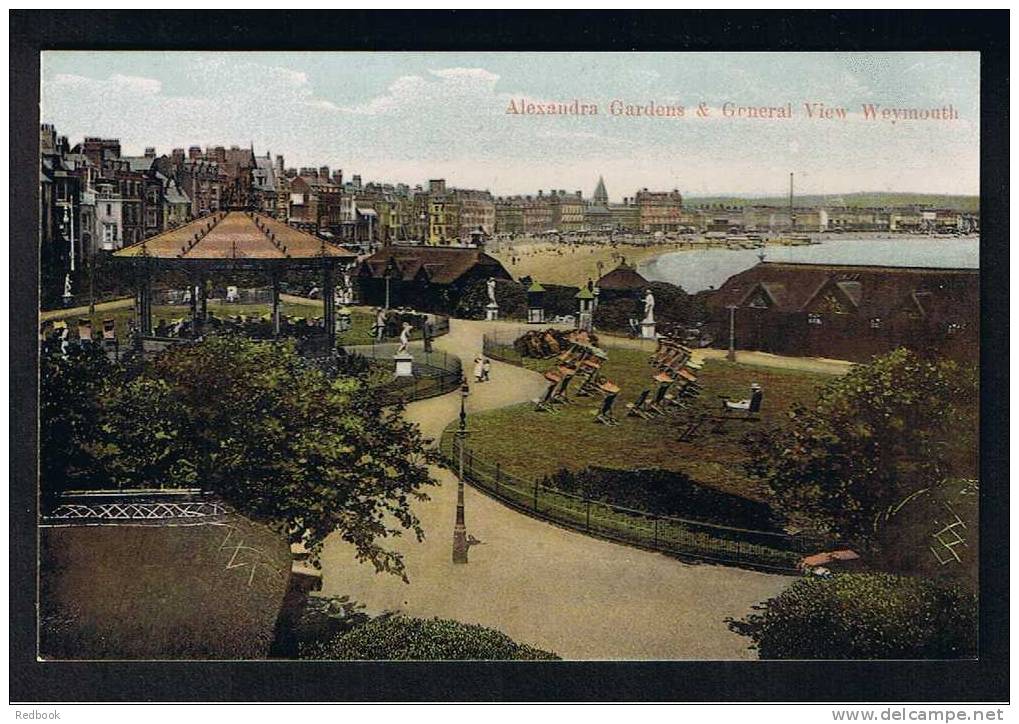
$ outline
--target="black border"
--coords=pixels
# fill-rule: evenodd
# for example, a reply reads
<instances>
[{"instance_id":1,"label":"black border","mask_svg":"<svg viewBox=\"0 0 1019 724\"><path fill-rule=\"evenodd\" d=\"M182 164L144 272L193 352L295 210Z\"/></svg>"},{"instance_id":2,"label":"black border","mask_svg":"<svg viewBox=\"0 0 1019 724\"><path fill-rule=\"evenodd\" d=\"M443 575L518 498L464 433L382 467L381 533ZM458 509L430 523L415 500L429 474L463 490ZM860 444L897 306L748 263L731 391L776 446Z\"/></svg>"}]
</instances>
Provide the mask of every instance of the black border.
<instances>
[{"instance_id":1,"label":"black border","mask_svg":"<svg viewBox=\"0 0 1019 724\"><path fill-rule=\"evenodd\" d=\"M891 701L1008 701L1008 409L1002 390L1008 389L1008 11L617 12L515 11L272 12L238 10L209 12L10 11L11 312L10 701L691 701L758 702ZM707 51L966 50L981 51L982 381L982 534L981 659L973 662L887 662L407 663L42 663L35 661L35 559L37 234L37 154L39 53L40 49L381 50Z\"/></svg>"}]
</instances>

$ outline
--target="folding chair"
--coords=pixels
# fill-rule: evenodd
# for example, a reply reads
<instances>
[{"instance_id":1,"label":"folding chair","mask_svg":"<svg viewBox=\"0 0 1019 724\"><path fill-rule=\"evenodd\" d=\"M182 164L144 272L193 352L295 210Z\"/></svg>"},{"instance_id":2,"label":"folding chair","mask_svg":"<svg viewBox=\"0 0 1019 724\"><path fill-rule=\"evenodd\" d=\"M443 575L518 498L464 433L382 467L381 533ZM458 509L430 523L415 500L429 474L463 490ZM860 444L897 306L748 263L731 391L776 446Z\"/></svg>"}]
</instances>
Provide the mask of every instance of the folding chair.
<instances>
[{"instance_id":1,"label":"folding chair","mask_svg":"<svg viewBox=\"0 0 1019 724\"><path fill-rule=\"evenodd\" d=\"M552 397L551 402L555 404L572 404L568 396L568 391L569 385L577 371L567 366L563 365L558 368L558 373L561 379Z\"/></svg>"},{"instance_id":2,"label":"folding chair","mask_svg":"<svg viewBox=\"0 0 1019 724\"><path fill-rule=\"evenodd\" d=\"M716 431L720 431L723 427L726 420L733 419L748 421L759 421L761 407L763 400L763 391L757 383L752 383L750 398L736 401L724 396L719 396L722 401L722 414L716 418Z\"/></svg>"},{"instance_id":3,"label":"folding chair","mask_svg":"<svg viewBox=\"0 0 1019 724\"><path fill-rule=\"evenodd\" d=\"M540 398L532 400L535 405L535 412L547 412L556 413L558 411L552 403L552 397L561 379L550 372L545 374L546 379L549 380L549 384L543 396Z\"/></svg>"},{"instance_id":4,"label":"folding chair","mask_svg":"<svg viewBox=\"0 0 1019 724\"><path fill-rule=\"evenodd\" d=\"M672 381L659 381L653 400L646 405L646 409L657 415L666 415L665 403L665 399L669 389L672 385Z\"/></svg>"},{"instance_id":5,"label":"folding chair","mask_svg":"<svg viewBox=\"0 0 1019 724\"><path fill-rule=\"evenodd\" d=\"M600 387L605 396L600 409L595 418L597 422L609 426L619 425L619 422L612 413L612 409L620 391L619 387L606 380Z\"/></svg>"},{"instance_id":6,"label":"folding chair","mask_svg":"<svg viewBox=\"0 0 1019 724\"><path fill-rule=\"evenodd\" d=\"M678 441L683 442L687 441L693 437L699 432L701 428L709 418L709 416L706 412L696 418L689 420L687 424L678 437Z\"/></svg>"},{"instance_id":7,"label":"folding chair","mask_svg":"<svg viewBox=\"0 0 1019 724\"><path fill-rule=\"evenodd\" d=\"M651 415L647 410L646 407L650 393L650 389L644 389L640 394L635 402L627 403L627 417L639 417L643 419L650 419Z\"/></svg>"}]
</instances>

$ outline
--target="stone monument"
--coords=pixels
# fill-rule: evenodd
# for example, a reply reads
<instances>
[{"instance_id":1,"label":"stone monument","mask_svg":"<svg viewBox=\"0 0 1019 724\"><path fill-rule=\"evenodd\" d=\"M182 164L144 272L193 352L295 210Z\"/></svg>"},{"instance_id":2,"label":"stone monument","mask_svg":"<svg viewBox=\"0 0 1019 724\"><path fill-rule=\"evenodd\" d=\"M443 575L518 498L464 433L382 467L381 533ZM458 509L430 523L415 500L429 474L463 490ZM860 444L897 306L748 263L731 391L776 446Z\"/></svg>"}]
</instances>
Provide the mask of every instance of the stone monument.
<instances>
[{"instance_id":1,"label":"stone monument","mask_svg":"<svg viewBox=\"0 0 1019 724\"><path fill-rule=\"evenodd\" d=\"M489 277L486 284L489 301L486 307L486 321L494 321L498 319L498 315L499 309L495 293L496 287L496 283L493 277Z\"/></svg>"},{"instance_id":2,"label":"stone monument","mask_svg":"<svg viewBox=\"0 0 1019 724\"><path fill-rule=\"evenodd\" d=\"M651 289L647 289L644 298L644 317L641 323L641 337L647 339L657 339L655 324L654 313L655 299Z\"/></svg>"}]
</instances>

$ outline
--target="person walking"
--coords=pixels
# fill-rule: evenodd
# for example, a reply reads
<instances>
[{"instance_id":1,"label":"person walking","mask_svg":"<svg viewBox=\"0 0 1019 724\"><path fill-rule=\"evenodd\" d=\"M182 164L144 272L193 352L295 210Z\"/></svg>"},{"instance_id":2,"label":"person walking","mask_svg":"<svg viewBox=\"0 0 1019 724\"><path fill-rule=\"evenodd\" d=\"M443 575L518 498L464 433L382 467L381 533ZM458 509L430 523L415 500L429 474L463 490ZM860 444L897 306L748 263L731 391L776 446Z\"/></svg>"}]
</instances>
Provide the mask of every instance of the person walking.
<instances>
[{"instance_id":1,"label":"person walking","mask_svg":"<svg viewBox=\"0 0 1019 724\"><path fill-rule=\"evenodd\" d=\"M486 357L484 357L482 365L482 381L486 382L490 381L491 361Z\"/></svg>"},{"instance_id":2,"label":"person walking","mask_svg":"<svg viewBox=\"0 0 1019 724\"><path fill-rule=\"evenodd\" d=\"M481 356L477 356L474 361L474 372L475 380L479 383L483 381L484 372L483 367L483 360Z\"/></svg>"}]
</instances>

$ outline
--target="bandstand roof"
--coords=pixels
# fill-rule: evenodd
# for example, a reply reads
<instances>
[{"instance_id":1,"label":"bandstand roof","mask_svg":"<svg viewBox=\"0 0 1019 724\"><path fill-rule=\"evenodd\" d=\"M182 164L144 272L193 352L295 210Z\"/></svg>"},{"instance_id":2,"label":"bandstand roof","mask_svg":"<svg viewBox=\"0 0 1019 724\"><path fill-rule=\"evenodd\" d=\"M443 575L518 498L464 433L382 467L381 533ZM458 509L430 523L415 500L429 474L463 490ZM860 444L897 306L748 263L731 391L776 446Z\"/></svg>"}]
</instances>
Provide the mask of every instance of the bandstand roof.
<instances>
[{"instance_id":1,"label":"bandstand roof","mask_svg":"<svg viewBox=\"0 0 1019 724\"><path fill-rule=\"evenodd\" d=\"M271 217L252 211L231 211L214 213L114 252L114 258L133 260L144 259L171 266L273 266L277 265L314 266L336 262L352 262L357 258L355 253L303 231L291 227Z\"/></svg>"}]
</instances>

